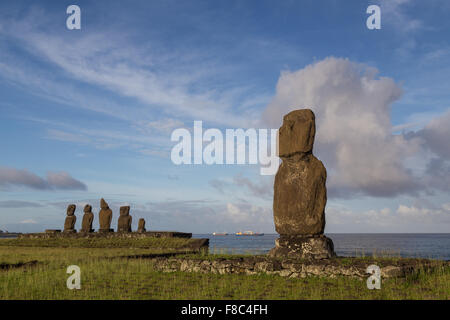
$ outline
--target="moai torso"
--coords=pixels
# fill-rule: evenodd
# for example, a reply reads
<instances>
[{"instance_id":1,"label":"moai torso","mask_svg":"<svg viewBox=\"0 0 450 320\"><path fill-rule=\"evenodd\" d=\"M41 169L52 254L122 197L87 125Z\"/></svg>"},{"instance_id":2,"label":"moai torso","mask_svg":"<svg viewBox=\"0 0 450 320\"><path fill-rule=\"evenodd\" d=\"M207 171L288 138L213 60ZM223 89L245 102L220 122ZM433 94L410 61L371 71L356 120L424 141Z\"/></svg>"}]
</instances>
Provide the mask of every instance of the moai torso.
<instances>
[{"instance_id":1,"label":"moai torso","mask_svg":"<svg viewBox=\"0 0 450 320\"><path fill-rule=\"evenodd\" d=\"M101 199L100 207L101 207L99 214L99 219L100 229L109 231L110 227L111 227L112 215L112 211L104 199Z\"/></svg>"},{"instance_id":2,"label":"moai torso","mask_svg":"<svg viewBox=\"0 0 450 320\"><path fill-rule=\"evenodd\" d=\"M145 225L145 221L142 217L140 220L139 218L138 227L138 232L141 233L145 232L146 230Z\"/></svg>"},{"instance_id":3,"label":"moai torso","mask_svg":"<svg viewBox=\"0 0 450 320\"><path fill-rule=\"evenodd\" d=\"M92 212L92 205L91 207L88 203L84 208L84 214L82 222L82 231L85 232L93 232L92 225L94 217L94 215Z\"/></svg>"},{"instance_id":4,"label":"moai torso","mask_svg":"<svg viewBox=\"0 0 450 320\"><path fill-rule=\"evenodd\" d=\"M72 204L68 206L67 211L67 216L65 220L64 227L64 232L76 232L75 227L76 220L76 216L74 214L76 209L76 205Z\"/></svg>"},{"instance_id":5,"label":"moai torso","mask_svg":"<svg viewBox=\"0 0 450 320\"><path fill-rule=\"evenodd\" d=\"M118 221L118 232L131 232L131 228L132 218L129 214L130 208L129 206L123 206L121 207L120 208L120 215Z\"/></svg>"}]
</instances>

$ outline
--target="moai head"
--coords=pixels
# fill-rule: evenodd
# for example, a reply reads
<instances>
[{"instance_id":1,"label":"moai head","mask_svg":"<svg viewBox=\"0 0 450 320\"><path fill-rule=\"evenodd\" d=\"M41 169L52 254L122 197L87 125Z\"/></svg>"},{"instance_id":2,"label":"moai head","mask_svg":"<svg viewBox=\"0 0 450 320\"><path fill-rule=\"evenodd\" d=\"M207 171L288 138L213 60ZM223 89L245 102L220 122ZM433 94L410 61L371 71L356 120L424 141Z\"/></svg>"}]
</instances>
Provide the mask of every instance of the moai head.
<instances>
[{"instance_id":1,"label":"moai head","mask_svg":"<svg viewBox=\"0 0 450 320\"><path fill-rule=\"evenodd\" d=\"M88 204L86 204L84 208L84 212L86 213L90 213L92 210L92 206Z\"/></svg>"},{"instance_id":2,"label":"moai head","mask_svg":"<svg viewBox=\"0 0 450 320\"><path fill-rule=\"evenodd\" d=\"M130 206L124 206L120 207L120 216L129 216L130 208Z\"/></svg>"},{"instance_id":3,"label":"moai head","mask_svg":"<svg viewBox=\"0 0 450 320\"><path fill-rule=\"evenodd\" d=\"M67 216L73 216L75 212L76 208L76 205L74 204L70 204L67 208Z\"/></svg>"},{"instance_id":4,"label":"moai head","mask_svg":"<svg viewBox=\"0 0 450 320\"><path fill-rule=\"evenodd\" d=\"M140 218L138 222L138 230L145 230L145 219L141 218Z\"/></svg>"},{"instance_id":5,"label":"moai head","mask_svg":"<svg viewBox=\"0 0 450 320\"><path fill-rule=\"evenodd\" d=\"M102 198L101 197L100 204L101 209L108 209L109 207L105 200Z\"/></svg>"},{"instance_id":6,"label":"moai head","mask_svg":"<svg viewBox=\"0 0 450 320\"><path fill-rule=\"evenodd\" d=\"M315 135L315 114L309 109L302 109L293 111L284 116L282 126L280 127L278 136L279 138L278 144L279 148L278 152L280 157L289 157L297 153L307 153L312 152Z\"/></svg>"}]
</instances>

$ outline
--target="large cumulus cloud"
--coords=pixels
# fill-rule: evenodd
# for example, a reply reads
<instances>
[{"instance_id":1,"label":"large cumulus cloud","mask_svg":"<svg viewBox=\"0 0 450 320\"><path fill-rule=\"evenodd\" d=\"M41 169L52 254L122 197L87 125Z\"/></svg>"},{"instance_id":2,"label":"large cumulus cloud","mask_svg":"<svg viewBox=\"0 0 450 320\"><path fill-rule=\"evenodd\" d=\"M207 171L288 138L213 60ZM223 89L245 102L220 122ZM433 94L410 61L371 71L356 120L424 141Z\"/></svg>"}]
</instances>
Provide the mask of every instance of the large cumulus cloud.
<instances>
[{"instance_id":1,"label":"large cumulus cloud","mask_svg":"<svg viewBox=\"0 0 450 320\"><path fill-rule=\"evenodd\" d=\"M280 126L283 115L297 108L310 108L316 113L317 129L315 152L326 165L329 175L328 184L330 195L346 197L357 194L362 194L380 197L392 197L402 194L414 194L430 186L407 165L407 160L420 156L426 149L427 144L437 156L448 156L443 146L448 136L448 127L443 126L442 122L449 123L448 119L441 119L431 123L421 135L417 134L410 136L392 134L392 127L390 115L391 105L402 96L402 89L393 79L379 76L376 69L344 59L330 57L299 70L282 72L277 84L275 96L263 114L264 121L273 127Z\"/></svg>"}]
</instances>

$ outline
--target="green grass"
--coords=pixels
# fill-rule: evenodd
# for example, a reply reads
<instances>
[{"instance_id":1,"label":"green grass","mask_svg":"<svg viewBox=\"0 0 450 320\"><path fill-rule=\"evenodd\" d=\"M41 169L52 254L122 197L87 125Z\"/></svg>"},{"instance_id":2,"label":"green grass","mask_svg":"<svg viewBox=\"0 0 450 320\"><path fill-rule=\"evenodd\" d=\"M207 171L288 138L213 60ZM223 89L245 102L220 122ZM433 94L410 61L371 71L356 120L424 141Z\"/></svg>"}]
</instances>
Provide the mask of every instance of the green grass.
<instances>
[{"instance_id":1,"label":"green grass","mask_svg":"<svg viewBox=\"0 0 450 320\"><path fill-rule=\"evenodd\" d=\"M113 248L45 247L41 248L20 246L6 246L2 244L0 248L0 264L14 264L20 262L38 261L34 266L0 269L0 299L450 299L450 267L443 265L431 271L422 270L405 278L382 280L381 290L368 290L365 281L345 277L327 278L310 277L303 279L284 278L276 275L254 275L185 273L181 272L167 273L155 271L151 259L126 257L168 252L159 248ZM81 268L81 290L68 290L65 282L69 276L66 272L67 267L74 264ZM213 259L235 257L228 255L203 255L203 258ZM342 258L343 263L351 263L353 258Z\"/></svg>"}]
</instances>

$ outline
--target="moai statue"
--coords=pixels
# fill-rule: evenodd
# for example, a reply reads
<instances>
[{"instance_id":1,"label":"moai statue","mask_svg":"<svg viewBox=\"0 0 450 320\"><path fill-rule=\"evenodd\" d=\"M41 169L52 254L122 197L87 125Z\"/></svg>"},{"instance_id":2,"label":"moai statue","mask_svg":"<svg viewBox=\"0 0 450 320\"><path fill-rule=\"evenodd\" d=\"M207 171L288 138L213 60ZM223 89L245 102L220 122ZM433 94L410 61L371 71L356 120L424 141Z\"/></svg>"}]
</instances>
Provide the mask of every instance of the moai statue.
<instances>
[{"instance_id":1,"label":"moai statue","mask_svg":"<svg viewBox=\"0 0 450 320\"><path fill-rule=\"evenodd\" d=\"M118 221L118 227L117 231L120 232L131 232L131 228L132 218L129 214L130 210L130 206L123 206L121 207L120 208L120 215Z\"/></svg>"},{"instance_id":2,"label":"moai statue","mask_svg":"<svg viewBox=\"0 0 450 320\"><path fill-rule=\"evenodd\" d=\"M76 217L74 214L76 209L76 205L74 204L70 204L67 208L67 216L65 220L63 233L64 232L67 233L76 233L75 226L76 221Z\"/></svg>"},{"instance_id":3,"label":"moai statue","mask_svg":"<svg viewBox=\"0 0 450 320\"><path fill-rule=\"evenodd\" d=\"M324 165L312 154L315 135L315 115L311 110L307 109L293 111L284 116L282 125L279 131L279 148L278 152L282 162L275 177L273 210L275 227L280 236L276 241L276 247L271 250L270 255L317 259L330 258L335 256L332 240L324 236L325 220L325 208L327 200L326 185L327 174Z\"/></svg>"},{"instance_id":4,"label":"moai statue","mask_svg":"<svg viewBox=\"0 0 450 320\"><path fill-rule=\"evenodd\" d=\"M138 224L138 231L139 233L143 233L146 232L145 223L145 219L141 218L140 217Z\"/></svg>"},{"instance_id":5,"label":"moai statue","mask_svg":"<svg viewBox=\"0 0 450 320\"><path fill-rule=\"evenodd\" d=\"M92 229L92 224L94 219L94 215L92 212L92 206L88 204L86 204L84 208L84 214L82 222L82 227L81 232L87 233L92 232L94 232L94 229Z\"/></svg>"},{"instance_id":6,"label":"moai statue","mask_svg":"<svg viewBox=\"0 0 450 320\"><path fill-rule=\"evenodd\" d=\"M112 232L115 230L111 229L112 214L112 211L109 207L105 200L102 198L100 202L100 206L101 208L99 212L99 223L100 225L99 232Z\"/></svg>"}]
</instances>

